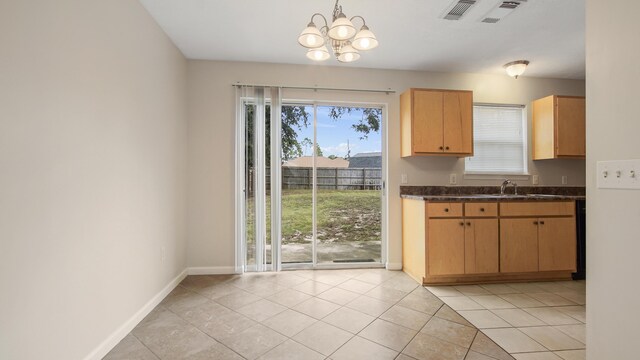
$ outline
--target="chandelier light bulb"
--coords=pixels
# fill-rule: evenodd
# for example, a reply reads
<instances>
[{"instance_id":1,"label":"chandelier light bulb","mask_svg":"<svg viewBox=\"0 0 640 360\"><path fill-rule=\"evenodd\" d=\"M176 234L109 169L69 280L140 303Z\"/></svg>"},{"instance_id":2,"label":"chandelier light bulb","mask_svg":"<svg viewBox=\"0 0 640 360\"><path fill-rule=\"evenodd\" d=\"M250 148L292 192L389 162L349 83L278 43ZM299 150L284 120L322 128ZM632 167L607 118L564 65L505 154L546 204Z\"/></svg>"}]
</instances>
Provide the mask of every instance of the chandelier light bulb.
<instances>
[{"instance_id":1,"label":"chandelier light bulb","mask_svg":"<svg viewBox=\"0 0 640 360\"><path fill-rule=\"evenodd\" d=\"M342 13L340 13L331 26L328 32L328 36L332 39L341 41L350 39L356 34L356 30L350 20Z\"/></svg>"},{"instance_id":2,"label":"chandelier light bulb","mask_svg":"<svg viewBox=\"0 0 640 360\"><path fill-rule=\"evenodd\" d=\"M305 47L310 48L314 48L319 47L324 45L324 37L320 31L317 28L313 22L310 22L306 28L302 31L298 38L299 44Z\"/></svg>"},{"instance_id":3,"label":"chandelier light bulb","mask_svg":"<svg viewBox=\"0 0 640 360\"><path fill-rule=\"evenodd\" d=\"M366 25L363 25L359 32L356 34L354 39L352 43L353 47L359 50L369 50L374 48L378 46L378 42L374 34L370 31Z\"/></svg>"},{"instance_id":4,"label":"chandelier light bulb","mask_svg":"<svg viewBox=\"0 0 640 360\"><path fill-rule=\"evenodd\" d=\"M338 60L346 63L355 61L359 59L360 58L360 54L358 52L351 44L346 45L340 49L340 55L338 56Z\"/></svg>"},{"instance_id":5,"label":"chandelier light bulb","mask_svg":"<svg viewBox=\"0 0 640 360\"><path fill-rule=\"evenodd\" d=\"M324 61L330 58L330 55L325 45L314 49L309 49L307 52L307 57L312 60L317 61Z\"/></svg>"}]
</instances>

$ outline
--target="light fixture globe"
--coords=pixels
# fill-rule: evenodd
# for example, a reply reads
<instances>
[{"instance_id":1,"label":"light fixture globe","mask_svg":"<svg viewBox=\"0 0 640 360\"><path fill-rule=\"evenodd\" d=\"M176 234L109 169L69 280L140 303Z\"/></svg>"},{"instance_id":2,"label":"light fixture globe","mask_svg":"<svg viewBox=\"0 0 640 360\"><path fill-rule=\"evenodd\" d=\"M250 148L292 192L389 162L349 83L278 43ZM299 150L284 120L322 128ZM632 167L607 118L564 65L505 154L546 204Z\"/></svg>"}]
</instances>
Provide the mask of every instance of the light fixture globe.
<instances>
[{"instance_id":1,"label":"light fixture globe","mask_svg":"<svg viewBox=\"0 0 640 360\"><path fill-rule=\"evenodd\" d=\"M298 38L299 44L305 47L310 48L315 48L320 47L324 45L324 37L320 31L317 28L313 22L310 22L306 28L302 31Z\"/></svg>"},{"instance_id":2,"label":"light fixture globe","mask_svg":"<svg viewBox=\"0 0 640 360\"><path fill-rule=\"evenodd\" d=\"M378 46L378 42L374 34L369 29L366 25L363 25L360 30L355 36L354 40L352 41L352 45L355 49L360 50L369 50L374 48Z\"/></svg>"},{"instance_id":3,"label":"light fixture globe","mask_svg":"<svg viewBox=\"0 0 640 360\"><path fill-rule=\"evenodd\" d=\"M316 61L324 61L330 58L330 54L327 49L325 45L320 47L308 50L306 56L310 59Z\"/></svg>"},{"instance_id":4,"label":"light fixture globe","mask_svg":"<svg viewBox=\"0 0 640 360\"><path fill-rule=\"evenodd\" d=\"M504 65L505 70L509 76L513 77L516 79L525 72L526 69L529 62L528 60L518 60L516 61L510 62Z\"/></svg>"},{"instance_id":5,"label":"light fixture globe","mask_svg":"<svg viewBox=\"0 0 640 360\"><path fill-rule=\"evenodd\" d=\"M347 19L344 13L340 13L331 26L328 31L328 35L331 39L336 40L342 41L347 40L351 38L357 33L355 28L349 19Z\"/></svg>"},{"instance_id":6,"label":"light fixture globe","mask_svg":"<svg viewBox=\"0 0 640 360\"><path fill-rule=\"evenodd\" d=\"M341 62L347 63L355 61L359 59L360 58L360 54L358 52L351 44L347 44L340 49L340 54L339 54L337 59Z\"/></svg>"}]
</instances>

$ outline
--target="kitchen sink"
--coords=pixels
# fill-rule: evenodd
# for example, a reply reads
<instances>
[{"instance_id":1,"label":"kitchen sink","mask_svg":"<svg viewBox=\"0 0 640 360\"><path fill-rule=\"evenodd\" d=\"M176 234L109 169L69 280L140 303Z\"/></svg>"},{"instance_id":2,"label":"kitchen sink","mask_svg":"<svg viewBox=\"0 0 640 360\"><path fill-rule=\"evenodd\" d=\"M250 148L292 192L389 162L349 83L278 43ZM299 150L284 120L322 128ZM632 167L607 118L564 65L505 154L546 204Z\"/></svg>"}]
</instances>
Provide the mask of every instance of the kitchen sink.
<instances>
[{"instance_id":1,"label":"kitchen sink","mask_svg":"<svg viewBox=\"0 0 640 360\"><path fill-rule=\"evenodd\" d=\"M527 194L527 196L532 197L556 197L559 195L545 194Z\"/></svg>"},{"instance_id":2,"label":"kitchen sink","mask_svg":"<svg viewBox=\"0 0 640 360\"><path fill-rule=\"evenodd\" d=\"M477 196L475 197L492 198L503 198L512 199L517 198L515 199L521 198L523 199L528 197L527 195L513 194L479 194L474 196Z\"/></svg>"}]
</instances>

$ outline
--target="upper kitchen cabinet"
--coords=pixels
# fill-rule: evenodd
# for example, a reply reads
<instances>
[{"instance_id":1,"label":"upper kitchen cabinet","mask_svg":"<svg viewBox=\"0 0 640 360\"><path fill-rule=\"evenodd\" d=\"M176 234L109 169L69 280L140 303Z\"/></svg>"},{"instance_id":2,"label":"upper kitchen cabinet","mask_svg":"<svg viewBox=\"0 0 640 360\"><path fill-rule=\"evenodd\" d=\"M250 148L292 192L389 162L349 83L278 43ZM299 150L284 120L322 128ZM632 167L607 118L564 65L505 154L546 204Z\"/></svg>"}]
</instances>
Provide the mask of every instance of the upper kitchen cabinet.
<instances>
[{"instance_id":1,"label":"upper kitchen cabinet","mask_svg":"<svg viewBox=\"0 0 640 360\"><path fill-rule=\"evenodd\" d=\"M533 101L533 160L537 160L561 158L575 158L584 159L586 154L585 139L585 98L581 97L553 95Z\"/></svg>"},{"instance_id":2,"label":"upper kitchen cabinet","mask_svg":"<svg viewBox=\"0 0 640 360\"><path fill-rule=\"evenodd\" d=\"M402 141L401 156L442 155L447 155L463 157L473 155L473 91L421 89L409 89L400 95L401 113Z\"/></svg>"}]
</instances>

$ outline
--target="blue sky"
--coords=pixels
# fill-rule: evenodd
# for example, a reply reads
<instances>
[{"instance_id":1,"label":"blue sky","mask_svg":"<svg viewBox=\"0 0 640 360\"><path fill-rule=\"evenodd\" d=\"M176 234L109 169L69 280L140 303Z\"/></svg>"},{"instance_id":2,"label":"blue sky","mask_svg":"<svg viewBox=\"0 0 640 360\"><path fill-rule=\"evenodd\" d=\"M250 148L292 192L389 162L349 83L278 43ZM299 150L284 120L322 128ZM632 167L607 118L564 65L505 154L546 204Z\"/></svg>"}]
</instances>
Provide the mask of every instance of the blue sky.
<instances>
[{"instance_id":1,"label":"blue sky","mask_svg":"<svg viewBox=\"0 0 640 360\"><path fill-rule=\"evenodd\" d=\"M339 157L345 157L347 153L347 148L351 148L351 155L364 152L380 152L382 147L381 142L381 132L371 132L366 139L360 141L361 133L357 133L351 126L357 123L363 116L361 110L352 111L350 114L344 114L339 120L334 120L328 116L331 106L318 106L317 139L324 156L335 155ZM302 141L306 136L313 141L313 126L311 121L310 126L298 132L298 141ZM313 117L313 107L309 105L306 109L310 115L310 121ZM304 148L304 155L312 155L311 147Z\"/></svg>"}]
</instances>

